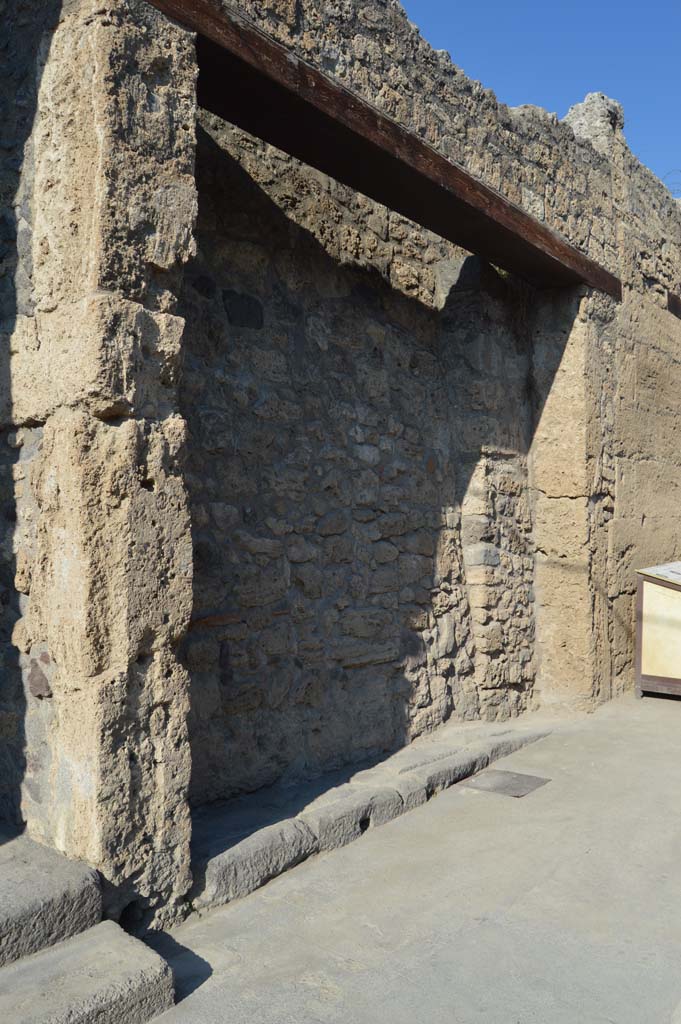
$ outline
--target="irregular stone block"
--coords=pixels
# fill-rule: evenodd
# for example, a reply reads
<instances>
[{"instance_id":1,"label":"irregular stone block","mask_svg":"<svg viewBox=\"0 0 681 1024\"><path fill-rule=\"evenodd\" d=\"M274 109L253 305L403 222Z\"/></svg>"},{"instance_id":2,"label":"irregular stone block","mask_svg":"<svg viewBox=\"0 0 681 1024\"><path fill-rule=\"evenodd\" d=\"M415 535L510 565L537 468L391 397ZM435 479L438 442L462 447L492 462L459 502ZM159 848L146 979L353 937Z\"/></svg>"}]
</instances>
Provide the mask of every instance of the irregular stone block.
<instances>
[{"instance_id":1,"label":"irregular stone block","mask_svg":"<svg viewBox=\"0 0 681 1024\"><path fill-rule=\"evenodd\" d=\"M0 967L68 938L97 923L101 919L102 901L97 873L83 863L73 861L23 836L4 842L0 832Z\"/></svg>"},{"instance_id":2,"label":"irregular stone block","mask_svg":"<svg viewBox=\"0 0 681 1024\"><path fill-rule=\"evenodd\" d=\"M404 550L413 554L429 557L433 556L435 552L435 538L432 532L424 530L420 530L402 537L401 546Z\"/></svg>"},{"instance_id":3,"label":"irregular stone block","mask_svg":"<svg viewBox=\"0 0 681 1024\"><path fill-rule=\"evenodd\" d=\"M61 405L78 403L100 417L138 413L153 415L167 402L176 379L183 323L179 317L147 310L138 303L102 294L88 297L64 308L18 319L9 337L0 326L0 339L11 351L12 389L5 397L5 409L0 400L0 415L5 423L45 419Z\"/></svg>"},{"instance_id":4,"label":"irregular stone block","mask_svg":"<svg viewBox=\"0 0 681 1024\"><path fill-rule=\"evenodd\" d=\"M399 585L398 575L396 566L394 565L384 565L372 572L370 578L369 589L371 593L378 594L387 593L396 590Z\"/></svg>"},{"instance_id":5,"label":"irregular stone block","mask_svg":"<svg viewBox=\"0 0 681 1024\"><path fill-rule=\"evenodd\" d=\"M139 941L128 935L115 923L106 921L51 948L0 969L0 1020L13 1024L145 1024L174 1004L172 972L160 956Z\"/></svg>"},{"instance_id":6,"label":"irregular stone block","mask_svg":"<svg viewBox=\"0 0 681 1024\"><path fill-rule=\"evenodd\" d=\"M324 555L326 563L335 564L351 563L356 560L362 554L356 550L356 546L351 536L335 536L327 539L324 544Z\"/></svg>"},{"instance_id":7,"label":"irregular stone block","mask_svg":"<svg viewBox=\"0 0 681 1024\"><path fill-rule=\"evenodd\" d=\"M349 514L344 510L335 510L328 513L320 519L317 528L317 532L323 537L342 534L347 530L349 523Z\"/></svg>"},{"instance_id":8,"label":"irregular stone block","mask_svg":"<svg viewBox=\"0 0 681 1024\"><path fill-rule=\"evenodd\" d=\"M429 796L426 784L423 779L418 777L416 773L407 773L392 780L391 784L400 796L403 802L405 812L413 809L424 804L428 801Z\"/></svg>"},{"instance_id":9,"label":"irregular stone block","mask_svg":"<svg viewBox=\"0 0 681 1024\"><path fill-rule=\"evenodd\" d=\"M366 665L380 664L393 661L399 657L400 649L398 641L368 642L357 640L341 640L334 644L332 650L333 657L346 667L356 667Z\"/></svg>"},{"instance_id":10,"label":"irregular stone block","mask_svg":"<svg viewBox=\"0 0 681 1024\"><path fill-rule=\"evenodd\" d=\"M288 567L282 560L264 568L259 572L250 575L241 582L238 588L238 594L241 605L248 608L265 606L279 600L284 597L290 584L290 573Z\"/></svg>"},{"instance_id":11,"label":"irregular stone block","mask_svg":"<svg viewBox=\"0 0 681 1024\"><path fill-rule=\"evenodd\" d=\"M297 565L292 573L292 581L298 585L306 597L314 599L321 596L323 589L324 577L320 570L308 563L305 564Z\"/></svg>"},{"instance_id":12,"label":"irregular stone block","mask_svg":"<svg viewBox=\"0 0 681 1024\"><path fill-rule=\"evenodd\" d=\"M390 612L377 609L370 608L368 609L351 609L342 615L342 628L345 633L354 637L369 639L377 637L388 628L393 620L393 616Z\"/></svg>"},{"instance_id":13,"label":"irregular stone block","mask_svg":"<svg viewBox=\"0 0 681 1024\"><path fill-rule=\"evenodd\" d=\"M291 563L304 563L312 561L316 559L318 555L318 548L299 537L295 537L287 544L287 557Z\"/></svg>"},{"instance_id":14,"label":"irregular stone block","mask_svg":"<svg viewBox=\"0 0 681 1024\"><path fill-rule=\"evenodd\" d=\"M476 566L499 566L500 558L498 550L492 545L484 543L480 543L465 548L464 553L467 565Z\"/></svg>"},{"instance_id":15,"label":"irregular stone block","mask_svg":"<svg viewBox=\"0 0 681 1024\"><path fill-rule=\"evenodd\" d=\"M46 699L52 697L52 690L50 684L49 678L51 666L51 660L47 652L42 652L38 658L31 658L30 663L30 668L27 681L30 694L38 699Z\"/></svg>"},{"instance_id":16,"label":"irregular stone block","mask_svg":"<svg viewBox=\"0 0 681 1024\"><path fill-rule=\"evenodd\" d=\"M377 526L381 533L382 537L387 538L394 537L406 533L410 528L410 523L408 518L403 512L394 512L384 514L378 519Z\"/></svg>"},{"instance_id":17,"label":"irregular stone block","mask_svg":"<svg viewBox=\"0 0 681 1024\"><path fill-rule=\"evenodd\" d=\"M507 734L490 739L487 745L487 751L490 762L504 757L529 744L533 743L550 735L550 729L527 729L526 731L518 732L509 730Z\"/></svg>"},{"instance_id":18,"label":"irregular stone block","mask_svg":"<svg viewBox=\"0 0 681 1024\"><path fill-rule=\"evenodd\" d=\"M377 446L369 444L361 444L355 446L355 452L358 458L363 462L372 466L377 465L380 461L381 455Z\"/></svg>"},{"instance_id":19,"label":"irregular stone block","mask_svg":"<svg viewBox=\"0 0 681 1024\"><path fill-rule=\"evenodd\" d=\"M283 551L283 546L281 541L272 539L265 537L254 536L243 530L236 530L234 533L234 539L244 550L254 555L264 555L271 558L279 557ZM228 530L231 526L228 518L225 525ZM223 524L218 522L219 527ZM219 504L215 503L219 509ZM228 508L228 506L223 506L223 508Z\"/></svg>"},{"instance_id":20,"label":"irregular stone block","mask_svg":"<svg viewBox=\"0 0 681 1024\"><path fill-rule=\"evenodd\" d=\"M399 579L400 586L421 582L425 577L430 583L433 573L433 566L432 559L422 555L416 554L405 554L400 556L398 565Z\"/></svg>"},{"instance_id":21,"label":"irregular stone block","mask_svg":"<svg viewBox=\"0 0 681 1024\"><path fill-rule=\"evenodd\" d=\"M393 562L398 558L399 552L396 546L387 541L379 541L372 547L372 555L378 564L387 564Z\"/></svg>"}]
</instances>

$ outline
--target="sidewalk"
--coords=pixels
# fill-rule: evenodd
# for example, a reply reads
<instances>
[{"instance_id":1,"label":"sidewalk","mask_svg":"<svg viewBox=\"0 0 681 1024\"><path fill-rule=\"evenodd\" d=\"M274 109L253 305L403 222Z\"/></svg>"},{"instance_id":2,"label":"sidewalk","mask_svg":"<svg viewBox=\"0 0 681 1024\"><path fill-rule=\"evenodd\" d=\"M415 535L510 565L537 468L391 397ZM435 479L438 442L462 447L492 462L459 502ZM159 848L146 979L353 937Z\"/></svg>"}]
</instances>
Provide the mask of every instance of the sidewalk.
<instances>
[{"instance_id":1,"label":"sidewalk","mask_svg":"<svg viewBox=\"0 0 681 1024\"><path fill-rule=\"evenodd\" d=\"M417 1024L677 1024L675 1014L681 1001L681 702L651 698L638 702L629 698L607 706L594 715L559 726L552 735L495 763L491 771L507 770L551 780L521 799L460 784L410 813L366 834L351 846L312 858L245 899L190 921L171 934L179 988L191 994L158 1020L166 1024Z\"/></svg>"}]
</instances>

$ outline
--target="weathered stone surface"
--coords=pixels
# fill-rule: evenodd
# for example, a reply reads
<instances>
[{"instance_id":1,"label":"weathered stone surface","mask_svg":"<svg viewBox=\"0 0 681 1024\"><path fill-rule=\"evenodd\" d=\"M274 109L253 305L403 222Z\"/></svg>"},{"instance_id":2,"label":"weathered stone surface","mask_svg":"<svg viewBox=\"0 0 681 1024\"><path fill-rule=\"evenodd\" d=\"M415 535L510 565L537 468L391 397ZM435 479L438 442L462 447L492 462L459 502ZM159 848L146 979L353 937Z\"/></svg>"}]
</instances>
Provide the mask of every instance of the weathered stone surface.
<instances>
[{"instance_id":1,"label":"weathered stone surface","mask_svg":"<svg viewBox=\"0 0 681 1024\"><path fill-rule=\"evenodd\" d=\"M393 781L394 788L401 798L405 812L409 811L426 803L431 795L428 788L428 780L417 772L411 772L397 776Z\"/></svg>"},{"instance_id":2,"label":"weathered stone surface","mask_svg":"<svg viewBox=\"0 0 681 1024\"><path fill-rule=\"evenodd\" d=\"M422 785L428 798L466 778L480 771L493 761L505 756L525 745L536 741L549 734L549 730L527 731L514 736L511 732L508 736L473 745L451 755L439 758L431 763L404 773L400 776L399 785L408 793L418 794ZM412 800L419 802L419 796L413 796Z\"/></svg>"},{"instance_id":3,"label":"weathered stone surface","mask_svg":"<svg viewBox=\"0 0 681 1024\"><path fill-rule=\"evenodd\" d=\"M194 815L193 866L195 881L191 905L201 909L230 902L251 892L314 853L331 850L360 838L368 828L379 826L427 802L432 796L477 772L495 760L549 734L550 726L515 724L507 729L489 725L461 726L452 721L436 733L425 736L376 765L351 773L348 783L339 782L339 772L296 786L274 786L249 796L199 809Z\"/></svg>"},{"instance_id":4,"label":"weathered stone surface","mask_svg":"<svg viewBox=\"0 0 681 1024\"><path fill-rule=\"evenodd\" d=\"M14 764L0 785L2 812L26 822L27 833L75 858L95 863L104 876L107 904L114 915L127 908L131 921L173 902L189 888L188 750L186 746L187 674L177 659L177 642L189 623L191 603L191 544L180 465L184 436L175 393L183 323L173 312L181 266L192 256L196 194L193 169L196 58L191 37L142 2L97 5L88 0L34 5L12 0L3 7L2 116L7 144L16 156L0 176L0 199L10 244L1 259L0 326L5 357L0 368L0 423L18 428L2 457L4 490L16 509L3 538L3 570L21 597L10 599L3 643L3 676L9 684L0 701L0 717ZM19 97L16 116L4 109L9 96Z\"/></svg>"},{"instance_id":5,"label":"weathered stone surface","mask_svg":"<svg viewBox=\"0 0 681 1024\"><path fill-rule=\"evenodd\" d=\"M69 860L23 836L14 838L0 830L0 967L66 939L96 924L101 918L102 903L99 880L95 871L83 864Z\"/></svg>"},{"instance_id":6,"label":"weathered stone surface","mask_svg":"<svg viewBox=\"0 0 681 1024\"><path fill-rule=\"evenodd\" d=\"M108 419L136 412L147 417L162 415L172 407L174 385L177 379L183 321L170 313L149 311L139 304L108 295L86 297L49 311L18 319L11 335L0 335L10 349L11 405L0 412L3 423L42 422L62 406L81 406L99 418Z\"/></svg>"},{"instance_id":7,"label":"weathered stone surface","mask_svg":"<svg viewBox=\"0 0 681 1024\"><path fill-rule=\"evenodd\" d=\"M624 127L624 114L622 105L601 93L589 93L584 101L571 107L564 120L573 130L576 138L589 142L601 153L609 155L616 141L617 135Z\"/></svg>"},{"instance_id":8,"label":"weathered stone surface","mask_svg":"<svg viewBox=\"0 0 681 1024\"><path fill-rule=\"evenodd\" d=\"M365 786L359 787L348 785L335 790L316 801L299 815L299 819L307 826L317 838L321 852L343 846L357 839L371 826L383 824L402 813L402 800L396 791L386 787L373 788Z\"/></svg>"},{"instance_id":9,"label":"weathered stone surface","mask_svg":"<svg viewBox=\"0 0 681 1024\"><path fill-rule=\"evenodd\" d=\"M197 625L189 650L194 688L192 802L232 797L292 773L299 777L392 749L441 723L449 716L504 718L529 706L533 663L516 679L511 669L516 650L532 650L532 544L526 468L517 410L522 406L530 360L512 336L513 303L488 294L452 296L447 313L438 317L426 295L417 307L374 278L370 290L355 273L338 266L338 252L316 232L322 220L365 223L371 212L335 195L333 212L324 201L308 224L318 236L294 228L299 211L292 205L290 179L309 190L310 172L207 116L202 116L197 165L200 200L197 266L186 278L180 313L188 324L181 397L189 429L188 483L195 541L194 617ZM478 477L494 588L489 617L504 624L480 634L467 606L467 560L457 523L471 472L462 431L479 403L478 364L487 359L493 347L495 396L506 386L517 397L490 427ZM273 336L253 339L251 329L229 321L221 297L222 291L258 297ZM509 666L476 691L475 641L488 652L493 634ZM223 504L235 509L236 525L228 537L207 511ZM320 349L316 331L301 330L302 323L324 323L332 343ZM517 602L500 607L511 577L519 583ZM290 405L302 410L300 424L291 425ZM471 548L471 571L483 562ZM239 168L245 169L260 187L256 190Z\"/></svg>"},{"instance_id":10,"label":"weathered stone surface","mask_svg":"<svg viewBox=\"0 0 681 1024\"><path fill-rule=\"evenodd\" d=\"M679 322L666 309L667 293L681 286L680 206L626 147L620 106L595 93L562 121L531 106L509 110L423 41L398 4L243 1L244 11L296 51L332 74L622 277L623 303L579 289L542 294L211 116L196 113L196 54L192 37L141 0L6 1L0 45L0 148L9 156L0 172L0 671L0 813L45 843L95 864L104 876L107 908L137 928L175 914L189 890L189 807L382 756L453 719L506 721L540 704L587 708L632 684L634 569L679 557ZM416 803L463 768L453 762L402 773L401 799Z\"/></svg>"},{"instance_id":11,"label":"weathered stone surface","mask_svg":"<svg viewBox=\"0 0 681 1024\"><path fill-rule=\"evenodd\" d=\"M15 630L15 640L27 657L29 676L25 729L29 744L41 755L30 757L22 782L23 806L32 836L100 867L106 880L118 888L112 911L122 910L132 897L120 883L137 874L136 896L151 901L160 890L189 887L189 818L183 803L190 771L186 740L186 675L175 659L175 643L189 621L191 557L183 490L173 456L182 440L182 422L171 417L158 425L129 419L115 426L76 412L60 411L49 419L32 472L33 494L39 510L29 602ZM31 695L30 676L35 648L47 650L54 664L48 700ZM135 807L146 807L153 792L155 822L141 828Z\"/></svg>"},{"instance_id":12,"label":"weathered stone surface","mask_svg":"<svg viewBox=\"0 0 681 1024\"><path fill-rule=\"evenodd\" d=\"M485 750L457 752L450 757L440 759L432 765L406 773L400 781L404 785L417 789L423 785L428 798L472 775L488 765L488 760Z\"/></svg>"},{"instance_id":13,"label":"weathered stone surface","mask_svg":"<svg viewBox=\"0 0 681 1024\"><path fill-rule=\"evenodd\" d=\"M59 944L0 970L0 1019L17 1024L145 1024L173 1004L173 985L171 969L159 956L139 941L128 935L113 922L107 921Z\"/></svg>"},{"instance_id":14,"label":"weathered stone surface","mask_svg":"<svg viewBox=\"0 0 681 1024\"><path fill-rule=\"evenodd\" d=\"M248 894L278 875L299 863L319 849L317 838L302 821L287 819L259 830L209 860L206 866L198 903L202 906L212 906L226 903Z\"/></svg>"}]
</instances>

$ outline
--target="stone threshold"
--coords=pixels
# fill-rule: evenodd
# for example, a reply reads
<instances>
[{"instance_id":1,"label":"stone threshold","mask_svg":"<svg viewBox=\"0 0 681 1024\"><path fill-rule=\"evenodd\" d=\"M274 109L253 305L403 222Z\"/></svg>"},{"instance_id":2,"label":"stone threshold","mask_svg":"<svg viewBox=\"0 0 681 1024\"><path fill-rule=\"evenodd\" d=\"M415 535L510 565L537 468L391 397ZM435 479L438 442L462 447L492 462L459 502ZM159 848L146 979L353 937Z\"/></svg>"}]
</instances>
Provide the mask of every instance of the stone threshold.
<instances>
[{"instance_id":1,"label":"stone threshold","mask_svg":"<svg viewBox=\"0 0 681 1024\"><path fill-rule=\"evenodd\" d=\"M0 969L0 1020L9 1024L146 1024L174 1005L174 993L171 969L161 957L138 940L127 934L113 921L105 921L32 955L24 957Z\"/></svg>"},{"instance_id":2,"label":"stone threshold","mask_svg":"<svg viewBox=\"0 0 681 1024\"><path fill-rule=\"evenodd\" d=\"M175 1003L171 971L163 959L112 921L102 922L102 899L98 872L81 862L71 860L3 825L0 829L0 1021L17 1024L145 1024Z\"/></svg>"},{"instance_id":3,"label":"stone threshold","mask_svg":"<svg viewBox=\"0 0 681 1024\"><path fill-rule=\"evenodd\" d=\"M248 796L198 809L193 818L192 865L195 882L189 903L190 911L200 913L243 897L313 855L324 853L360 838L370 828L377 827L426 802L441 791L477 773L496 760L550 734L555 723L530 716L505 724L449 723L370 767L336 772L297 786L280 784Z\"/></svg>"},{"instance_id":4,"label":"stone threshold","mask_svg":"<svg viewBox=\"0 0 681 1024\"><path fill-rule=\"evenodd\" d=\"M13 962L61 942L97 924L102 918L102 901L98 873L81 862L69 860L61 854L5 827L0 827L0 969Z\"/></svg>"}]
</instances>

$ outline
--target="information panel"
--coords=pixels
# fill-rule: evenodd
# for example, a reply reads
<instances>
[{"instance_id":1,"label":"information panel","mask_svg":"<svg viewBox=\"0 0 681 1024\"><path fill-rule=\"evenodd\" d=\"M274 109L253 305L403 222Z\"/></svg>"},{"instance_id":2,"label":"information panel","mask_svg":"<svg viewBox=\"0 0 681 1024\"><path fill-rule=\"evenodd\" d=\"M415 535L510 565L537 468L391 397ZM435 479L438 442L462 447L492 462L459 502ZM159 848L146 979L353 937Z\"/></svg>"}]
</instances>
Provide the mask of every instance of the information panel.
<instances>
[{"instance_id":1,"label":"information panel","mask_svg":"<svg viewBox=\"0 0 681 1024\"><path fill-rule=\"evenodd\" d=\"M681 694L681 561L639 570L637 618L636 684L639 695L643 692L658 692L674 694Z\"/></svg>"}]
</instances>

